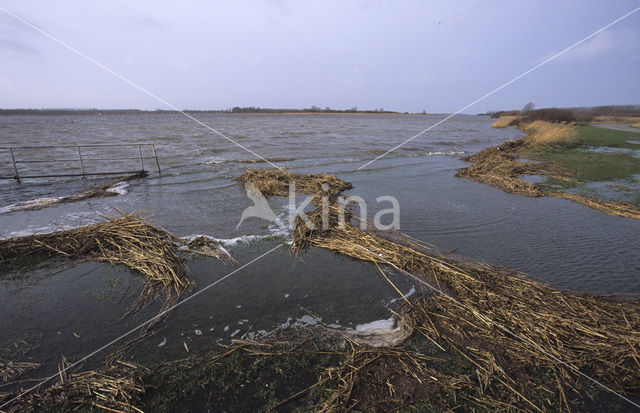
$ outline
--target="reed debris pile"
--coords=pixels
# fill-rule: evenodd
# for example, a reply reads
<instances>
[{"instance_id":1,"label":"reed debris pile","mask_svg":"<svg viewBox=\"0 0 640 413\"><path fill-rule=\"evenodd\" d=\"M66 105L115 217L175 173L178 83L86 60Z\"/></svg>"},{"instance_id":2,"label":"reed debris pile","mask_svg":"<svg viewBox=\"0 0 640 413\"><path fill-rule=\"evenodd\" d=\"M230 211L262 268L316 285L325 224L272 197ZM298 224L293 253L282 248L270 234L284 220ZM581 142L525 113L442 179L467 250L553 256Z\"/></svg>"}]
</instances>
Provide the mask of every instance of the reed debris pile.
<instances>
[{"instance_id":1,"label":"reed debris pile","mask_svg":"<svg viewBox=\"0 0 640 413\"><path fill-rule=\"evenodd\" d=\"M533 197L550 196L570 200L609 214L630 218L640 219L640 205L629 202L610 202L594 197L581 194L547 190L540 185L527 182L521 179L521 175L542 175L564 181L578 183L580 182L570 177L568 171L562 168L556 162L541 162L537 163L521 160L520 154L523 149L539 146L567 147L576 143L575 125L571 123L565 124L537 121L519 126L529 135L525 138L505 142L498 146L486 148L475 154L461 159L474 164L456 171L455 176L465 178L489 185L507 192Z\"/></svg>"},{"instance_id":2,"label":"reed debris pile","mask_svg":"<svg viewBox=\"0 0 640 413\"><path fill-rule=\"evenodd\" d=\"M68 378L62 373L57 384L41 391L24 395L8 406L7 412L12 413L52 411L72 411L84 407L92 407L104 411L120 413L142 413L140 397L144 393L145 389L140 377L143 373L138 371L142 367L129 363L119 362L114 365L97 371L87 371L71 375ZM10 400L16 394L6 394L0 397L0 403Z\"/></svg>"},{"instance_id":3,"label":"reed debris pile","mask_svg":"<svg viewBox=\"0 0 640 413\"><path fill-rule=\"evenodd\" d=\"M237 263L237 262L224 247L212 241L205 236L199 236L190 241L184 240L186 251L194 254L198 254L215 258L224 262Z\"/></svg>"},{"instance_id":4,"label":"reed debris pile","mask_svg":"<svg viewBox=\"0 0 640 413\"><path fill-rule=\"evenodd\" d=\"M432 295L412 301L401 316L418 333L442 349L451 349L475 365L484 394L525 409L545 410L545 405L530 400L530 395L548 392L546 399L553 399L556 406L573 409L572 398L595 390L575 370L580 371L624 393L639 393L640 386L640 306L637 300L633 301L564 292L531 280L518 273L477 263L461 262L422 251L413 246L389 240L351 225L335 225L336 219L332 219L329 229L321 230L321 210L306 214L315 226L311 231L299 216L293 234L293 248L296 253L307 247L320 247L357 259L371 262L381 267L391 268L421 280L432 287ZM545 383L530 377L536 370L545 376ZM330 209L330 216L338 210L334 207Z\"/></svg>"},{"instance_id":5,"label":"reed debris pile","mask_svg":"<svg viewBox=\"0 0 640 413\"><path fill-rule=\"evenodd\" d=\"M526 142L522 139L513 141L508 141L498 146L486 148L476 154L461 158L465 161L474 162L471 166L461 169L456 173L456 177L462 177L487 184L507 192L536 197L545 195L536 185L521 180L519 176L527 174L546 174L547 165L530 163L520 160L516 152L519 147L524 146Z\"/></svg>"},{"instance_id":6,"label":"reed debris pile","mask_svg":"<svg viewBox=\"0 0 640 413\"><path fill-rule=\"evenodd\" d=\"M166 296L165 306L169 306L192 287L193 283L187 272L184 259L177 254L176 242L178 237L158 227L149 224L133 212L123 216L114 218L108 217L104 222L46 234L39 234L23 237L0 240L0 261L17 260L23 261L44 259L52 257L60 257L72 260L81 260L105 262L114 265L124 265L134 272L142 274L145 278L145 287L132 306L131 311L139 310L162 293Z\"/></svg>"},{"instance_id":7,"label":"reed debris pile","mask_svg":"<svg viewBox=\"0 0 640 413\"><path fill-rule=\"evenodd\" d=\"M266 197L271 196L288 196L290 183L295 184L295 192L320 196L325 195L330 197L339 195L342 192L352 188L351 184L331 175L325 174L297 174L286 171L274 169L254 169L248 168L237 180L246 185L250 183Z\"/></svg>"},{"instance_id":8,"label":"reed debris pile","mask_svg":"<svg viewBox=\"0 0 640 413\"><path fill-rule=\"evenodd\" d=\"M41 364L29 362L16 362L0 358L0 376L2 381L6 382L15 378L23 374L28 371L38 368Z\"/></svg>"}]
</instances>

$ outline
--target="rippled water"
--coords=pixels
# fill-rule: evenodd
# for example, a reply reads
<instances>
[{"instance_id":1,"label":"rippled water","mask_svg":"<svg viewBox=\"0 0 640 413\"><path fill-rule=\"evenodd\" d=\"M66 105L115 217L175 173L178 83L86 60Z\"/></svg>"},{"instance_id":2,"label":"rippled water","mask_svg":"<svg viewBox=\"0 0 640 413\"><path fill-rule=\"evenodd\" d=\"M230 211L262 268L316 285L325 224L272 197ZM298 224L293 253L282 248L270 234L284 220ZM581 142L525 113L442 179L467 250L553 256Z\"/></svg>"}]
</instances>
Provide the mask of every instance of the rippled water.
<instances>
[{"instance_id":1,"label":"rippled water","mask_svg":"<svg viewBox=\"0 0 640 413\"><path fill-rule=\"evenodd\" d=\"M558 198L531 198L510 194L454 176L456 170L466 165L458 157L519 135L514 129L492 130L490 118L458 115L364 169L356 168L440 120L441 116L378 115L325 115L197 114L200 120L277 165L299 172L330 172L354 184L350 194L365 197L371 210L390 206L376 204L376 196L393 195L400 201L401 231L455 253L512 268L559 288L600 293L640 293L640 222L607 215ZM241 185L234 179L247 167L268 167L265 162L179 114L148 114L117 116L9 116L0 118L0 146L155 142L163 172L126 186L127 194L49 207L41 210L0 213L0 236L7 237L93 222L98 213L116 215L115 209L148 211L154 223L183 236L203 234L226 240L246 236L255 240L228 247L240 263L248 262L282 241L260 237L279 234L266 222L251 217L236 229L242 209L251 205ZM139 356L184 354L183 342L198 349L218 340L228 340L237 329L267 330L313 313L328 322L349 326L389 316L386 307L397 296L372 267L323 251L309 251L296 263L283 248L179 308L153 338L142 345ZM153 313L153 308L121 324L113 315L123 313L139 288L139 280L120 270L97 264L84 264L47 278L47 269L42 270L43 281L3 281L1 330L11 332L6 337L44 340L40 350L44 362L53 363L62 351L67 357L93 348ZM44 197L67 195L108 181L103 179L0 181L0 208ZM189 270L201 288L235 268L207 259L192 260ZM74 154L50 151L17 152L18 159L49 159ZM76 161L56 165L56 170L71 173L79 170ZM22 172L51 169L52 165L21 164ZM414 285L397 275L398 286L407 293ZM283 200L269 200L278 214L284 214ZM3 163L0 176L13 175L9 163ZM97 170L108 166L95 162L88 166ZM130 156L123 148L118 155Z\"/></svg>"}]
</instances>

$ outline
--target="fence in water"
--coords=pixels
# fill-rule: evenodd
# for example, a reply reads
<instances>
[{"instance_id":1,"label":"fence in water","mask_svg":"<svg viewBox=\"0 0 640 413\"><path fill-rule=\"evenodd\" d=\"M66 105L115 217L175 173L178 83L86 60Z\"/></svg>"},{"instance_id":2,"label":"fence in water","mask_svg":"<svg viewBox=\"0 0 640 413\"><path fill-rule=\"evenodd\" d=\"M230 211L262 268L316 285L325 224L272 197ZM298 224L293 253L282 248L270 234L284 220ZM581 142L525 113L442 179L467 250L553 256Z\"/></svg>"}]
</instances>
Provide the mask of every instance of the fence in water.
<instances>
[{"instance_id":1,"label":"fence in water","mask_svg":"<svg viewBox=\"0 0 640 413\"><path fill-rule=\"evenodd\" d=\"M148 172L145 168L145 161L153 165L160 175L161 170L155 145L151 143L132 143L130 144L92 144L70 145L36 146L20 146L0 147L0 179L14 179L19 182L23 179L36 178L71 177L82 177L104 175L115 175Z\"/></svg>"}]
</instances>

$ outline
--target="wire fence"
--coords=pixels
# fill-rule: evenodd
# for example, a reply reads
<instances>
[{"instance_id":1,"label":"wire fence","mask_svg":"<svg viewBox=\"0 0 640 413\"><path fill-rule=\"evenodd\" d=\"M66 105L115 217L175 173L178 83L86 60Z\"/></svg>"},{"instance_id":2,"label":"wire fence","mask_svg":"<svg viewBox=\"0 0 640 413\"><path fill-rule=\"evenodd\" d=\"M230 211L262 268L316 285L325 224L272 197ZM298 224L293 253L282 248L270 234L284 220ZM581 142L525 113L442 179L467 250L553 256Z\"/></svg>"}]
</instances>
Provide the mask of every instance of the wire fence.
<instances>
[{"instance_id":1,"label":"wire fence","mask_svg":"<svg viewBox=\"0 0 640 413\"><path fill-rule=\"evenodd\" d=\"M155 145L151 143L132 143L130 144L98 144L0 147L0 179L14 179L20 183L22 179L37 178L68 177L80 177L148 172L145 168L145 161L161 175L161 170Z\"/></svg>"}]
</instances>

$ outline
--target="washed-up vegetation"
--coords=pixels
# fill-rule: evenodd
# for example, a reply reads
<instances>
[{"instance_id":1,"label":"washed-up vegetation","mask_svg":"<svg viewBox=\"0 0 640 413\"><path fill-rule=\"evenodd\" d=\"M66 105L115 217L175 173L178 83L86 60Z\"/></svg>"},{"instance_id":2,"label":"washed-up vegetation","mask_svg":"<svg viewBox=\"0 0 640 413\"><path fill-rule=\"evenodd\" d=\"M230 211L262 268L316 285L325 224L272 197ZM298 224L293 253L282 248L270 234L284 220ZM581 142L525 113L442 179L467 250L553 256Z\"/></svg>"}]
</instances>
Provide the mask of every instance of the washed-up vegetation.
<instances>
[{"instance_id":1,"label":"washed-up vegetation","mask_svg":"<svg viewBox=\"0 0 640 413\"><path fill-rule=\"evenodd\" d=\"M294 183L296 193L301 193L322 196L336 196L344 191L352 188L352 185L339 179L334 176L325 174L296 174L286 171L274 169L254 169L248 168L244 174L236 179L246 185L250 183L253 187L261 192L265 196L289 196L289 184Z\"/></svg>"},{"instance_id":2,"label":"washed-up vegetation","mask_svg":"<svg viewBox=\"0 0 640 413\"><path fill-rule=\"evenodd\" d=\"M604 200L585 193L568 191L567 189L579 190L587 182L633 181L640 172L640 158L634 157L632 151L640 149L640 145L634 143L635 133L597 128L585 125L578 125L571 123L537 121L521 124L517 127L526 133L527 137L506 142L498 146L488 148L462 159L474 164L458 171L455 175L490 185L508 192L537 197L544 196L552 196L574 201L603 212L630 218L640 219L640 198L634 190L626 191L635 202ZM548 178L545 182L534 184L521 180L523 175L542 175ZM601 147L630 150L630 153L620 152L598 152L591 149Z\"/></svg>"},{"instance_id":3,"label":"washed-up vegetation","mask_svg":"<svg viewBox=\"0 0 640 413\"><path fill-rule=\"evenodd\" d=\"M325 411L394 409L411 406L429 406L434 409L459 407L480 409L573 410L600 389L585 381L575 370L586 373L622 392L637 392L640 388L637 353L640 348L640 309L637 302L562 292L513 272L475 263L459 262L424 251L416 246L389 240L350 225L338 225L336 198L331 198L329 227L322 230L320 208L306 215L315 224L312 230L298 216L293 234L293 253L309 247L320 247L357 259L371 262L379 268L392 268L434 286L432 294L406 302L397 320L415 333L398 348L383 347L373 350L352 340L353 351L341 354L338 364L328 368L318 380L285 400L292 400L311 390L323 389L324 396L311 407L316 410ZM327 176L299 176L272 170L260 171L252 170L242 179L258 187L264 186L279 194L287 192L286 178L296 183L299 179L325 181L337 179ZM436 357L447 360L440 365L425 354L427 348ZM323 196L328 190L320 185L315 196ZM464 366L456 375L451 372L452 365ZM338 188L349 188L349 184L339 181ZM272 183L277 176L279 185L265 184L261 180ZM269 353L254 350L254 356ZM420 353L410 348L416 345L421 348ZM307 401L314 402L313 396L309 394Z\"/></svg>"},{"instance_id":4,"label":"washed-up vegetation","mask_svg":"<svg viewBox=\"0 0 640 413\"><path fill-rule=\"evenodd\" d=\"M0 377L2 381L6 382L15 378L23 374L28 371L32 370L40 366L38 363L26 362L18 362L0 358Z\"/></svg>"},{"instance_id":5,"label":"washed-up vegetation","mask_svg":"<svg viewBox=\"0 0 640 413\"><path fill-rule=\"evenodd\" d=\"M145 170L137 173L118 178L111 183L77 193L60 197L39 199L37 202L29 201L16 204L3 208L4 212L11 212L25 210L35 210L61 204L80 201L100 197L105 197L116 196L122 193L121 186L133 180L143 178L149 175Z\"/></svg>"},{"instance_id":6,"label":"washed-up vegetation","mask_svg":"<svg viewBox=\"0 0 640 413\"><path fill-rule=\"evenodd\" d=\"M64 411L103 411L127 413L144 412L135 405L140 405L140 397L145 390L141 380L142 368L134 364L119 361L113 365L97 371L88 371L69 375L69 377L64 373L60 373L59 381L54 385L38 392L25 394L9 406L5 411L13 413L21 412ZM0 405L15 396L12 394L0 395Z\"/></svg>"},{"instance_id":7,"label":"washed-up vegetation","mask_svg":"<svg viewBox=\"0 0 640 413\"><path fill-rule=\"evenodd\" d=\"M184 259L179 256L175 244L177 237L163 229L148 224L140 217L134 214L128 214L123 216L114 218L106 217L105 221L68 230L0 240L0 261L18 260L22 262L29 260L37 261L53 257L61 257L72 260L85 260L105 262L114 265L123 265L136 273L142 274L145 279L145 287L132 306L130 312L142 308L160 294L164 294L166 298L164 307L169 307L194 285L187 273Z\"/></svg>"},{"instance_id":8,"label":"washed-up vegetation","mask_svg":"<svg viewBox=\"0 0 640 413\"><path fill-rule=\"evenodd\" d=\"M306 215L315 224L312 230L302 218L296 218L292 246L294 255L307 248L320 247L354 259L373 263L372 274L379 273L397 290L384 272L393 269L419 282L429 293L403 299L403 306L396 311L396 323L408 332L396 346L373 347L340 330L322 325L285 331L276 330L260 341L240 339L208 356L164 362L147 370L139 367L109 378L126 380L129 398L113 397L107 406L112 411L174 411L179 409L241 411L413 411L579 411L587 404L594 409L624 410L631 405L586 378L584 374L637 401L640 394L640 302L633 300L565 292L531 280L522 274L476 262L455 260L435 254L435 248L397 233L391 240L375 232L350 225L339 225L337 199L350 184L330 175L301 175L272 170L249 170L240 180L273 195L287 194L291 181L304 193L322 197L329 194L329 225L323 228L321 205ZM62 383L16 402L11 409L30 411L31 400L47 400L58 409L72 406L73 397L59 394ZM95 408L105 394L83 390L82 405ZM102 375L103 371L84 374Z\"/></svg>"},{"instance_id":9,"label":"washed-up vegetation","mask_svg":"<svg viewBox=\"0 0 640 413\"><path fill-rule=\"evenodd\" d=\"M194 284L187 271L185 260L180 253L181 248L187 252L208 256L230 262L234 262L233 258L223 249L206 239L185 240L159 227L150 224L141 216L134 212L117 217L104 217L104 221L91 225L49 233L0 240L0 263L7 268L15 267L19 268L41 262L51 258L65 259L75 261L95 261L124 266L133 272L144 277L144 288L125 315L138 311L159 297L164 295L164 301L159 313L163 313L193 288ZM154 324L150 323L143 332Z\"/></svg>"}]
</instances>

